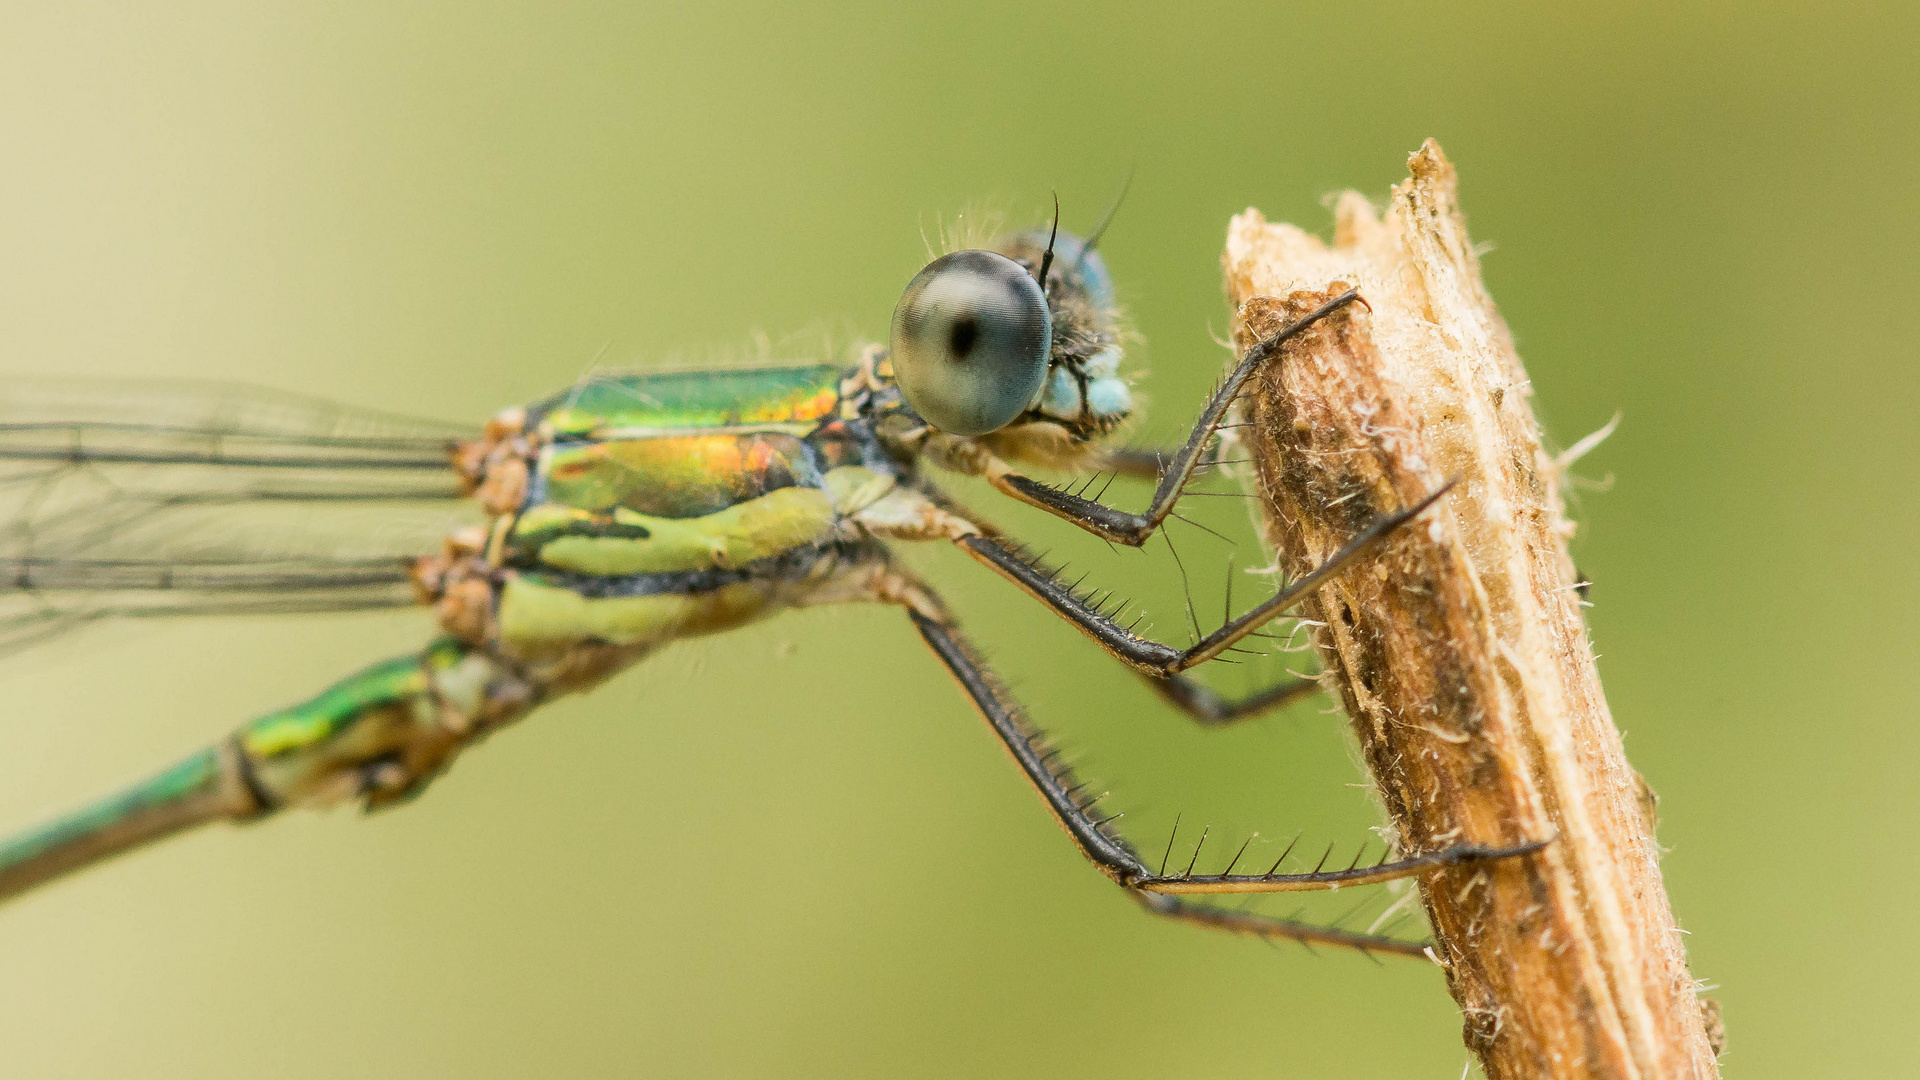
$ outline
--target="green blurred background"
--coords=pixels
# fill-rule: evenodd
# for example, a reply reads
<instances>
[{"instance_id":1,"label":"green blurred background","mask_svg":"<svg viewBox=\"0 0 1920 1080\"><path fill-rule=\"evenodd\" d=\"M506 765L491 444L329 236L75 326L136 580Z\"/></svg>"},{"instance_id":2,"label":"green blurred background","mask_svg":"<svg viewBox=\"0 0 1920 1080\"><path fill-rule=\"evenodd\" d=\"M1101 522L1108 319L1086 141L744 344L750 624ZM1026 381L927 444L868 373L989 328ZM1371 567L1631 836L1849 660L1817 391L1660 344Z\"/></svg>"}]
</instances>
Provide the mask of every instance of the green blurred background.
<instances>
[{"instance_id":1,"label":"green blurred background","mask_svg":"<svg viewBox=\"0 0 1920 1080\"><path fill-rule=\"evenodd\" d=\"M1546 425L1563 446L1623 412L1620 432L1578 470L1613 487L1579 494L1576 559L1596 583L1591 617L1608 692L1634 762L1661 794L1667 879L1697 972L1726 1007L1729 1076L1888 1075L1909 1069L1919 953L1899 915L1914 886L1915 509L1920 110L1912 5L1278 6L984 4L947 12L847 3L685 11L612 4L13 4L0 17L0 372L238 379L460 421L553 391L594 365L686 361L877 335L940 224L983 204L1035 217L1058 189L1068 227L1087 227L1133 165L1134 189L1104 246L1144 338L1146 435L1172 440L1225 360L1218 256L1227 217L1246 206L1323 230L1325 194L1350 185L1380 198L1427 135L1455 160L1491 287L1520 341ZM1282 948L1151 921L1081 863L896 612L814 611L671 651L586 698L560 703L466 757L417 806L369 820L348 812L196 834L48 889L0 911L0 1070L11 1076L1118 1076L1460 1077L1467 1055L1435 969ZM141 774L428 632L423 614L108 626L1 662L0 824L24 823ZM1377 820L1337 720L1316 703L1229 733L1195 732L1077 636L962 559L918 554L1038 716L1084 749L1149 848L1180 813L1225 835L1355 844ZM1121 553L996 506L1156 612L1162 636L1181 638L1179 574L1164 552ZM1176 535L1209 605L1231 549L1192 530ZM1216 499L1207 512L1257 562L1240 504Z\"/></svg>"}]
</instances>

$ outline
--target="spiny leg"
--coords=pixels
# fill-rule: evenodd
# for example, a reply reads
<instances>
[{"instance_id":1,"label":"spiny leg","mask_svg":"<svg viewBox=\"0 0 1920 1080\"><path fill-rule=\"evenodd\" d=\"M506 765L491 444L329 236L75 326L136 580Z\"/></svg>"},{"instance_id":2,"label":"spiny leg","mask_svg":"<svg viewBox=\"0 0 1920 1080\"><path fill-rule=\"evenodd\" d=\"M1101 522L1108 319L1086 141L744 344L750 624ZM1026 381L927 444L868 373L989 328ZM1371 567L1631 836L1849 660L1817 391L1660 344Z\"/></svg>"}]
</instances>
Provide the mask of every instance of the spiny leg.
<instances>
[{"instance_id":1,"label":"spiny leg","mask_svg":"<svg viewBox=\"0 0 1920 1080\"><path fill-rule=\"evenodd\" d=\"M1316 679L1294 678L1238 698L1220 694L1179 672L1232 648L1236 642L1253 633L1312 588L1412 518L1445 491L1445 487L1409 510L1383 519L1293 587L1237 620L1228 618L1222 629L1189 650L1180 650L1138 637L1116 623L1101 602L1092 601L1057 580L1058 573L1021 554L1003 532L926 483L900 489L856 514L856 520L873 535L911 541L946 539L1033 595L1134 670L1164 699L1201 726L1225 726L1292 703L1320 691Z\"/></svg>"},{"instance_id":2,"label":"spiny leg","mask_svg":"<svg viewBox=\"0 0 1920 1080\"><path fill-rule=\"evenodd\" d=\"M989 534L984 540L1001 551L995 555L984 548L968 552L1036 597L1135 670L1160 697L1202 727L1226 727L1287 706L1321 692L1322 688L1317 678L1295 676L1241 696L1224 695L1183 674L1140 662L1140 657L1115 650L1111 638L1133 638L1135 650L1158 644L1134 636L1130 627L1120 627L1114 618L1125 605L1108 610L1111 593L1101 596L1080 593L1076 586L1062 586L1059 571L1043 567L1038 560L1024 558L998 534ZM1414 508L1378 523L1315 572L1322 575L1338 572L1339 565L1364 553L1367 545L1383 539L1445 492L1445 487ZM1269 601L1271 616L1242 623L1242 637L1259 633L1259 628L1290 605L1278 596ZM1229 586L1222 630L1234 624ZM1305 578L1282 596L1300 597ZM1103 633L1090 629L1089 621L1105 624ZM1223 651L1234 649L1231 641Z\"/></svg>"},{"instance_id":3,"label":"spiny leg","mask_svg":"<svg viewBox=\"0 0 1920 1080\"><path fill-rule=\"evenodd\" d=\"M1186 675L1146 670L1130 663L1135 672L1161 699L1181 712L1190 720L1203 727L1226 727L1287 706L1321 692L1318 679L1293 677L1244 695L1225 695ZM1080 596L1074 589L1067 589L1068 594L1077 597L1081 605L1095 616L1111 623L1124 604L1107 611L1110 595L1097 597ZM1058 573L1029 562L1029 568L1048 578L1058 578ZM990 539L1001 548L1011 550L1006 541L993 534ZM1050 609L1064 616L1060 609L1050 605Z\"/></svg>"},{"instance_id":4,"label":"spiny leg","mask_svg":"<svg viewBox=\"0 0 1920 1080\"><path fill-rule=\"evenodd\" d=\"M1159 471L1158 483L1147 510L1138 514L1115 509L1095 500L1044 484L997 462L986 468L986 478L997 489L1021 501L1047 511L1107 540L1132 546L1142 546L1172 512L1195 468L1201 464L1208 444L1248 379L1288 341L1326 316L1359 299L1358 291L1349 289L1251 348L1217 389L1201 413L1188 438ZM1129 471L1143 470L1145 463L1134 461L1123 450L1116 463Z\"/></svg>"},{"instance_id":5,"label":"spiny leg","mask_svg":"<svg viewBox=\"0 0 1920 1080\"><path fill-rule=\"evenodd\" d=\"M1223 625L1188 648L1180 649L1136 635L1061 581L1056 574L993 536L975 534L958 537L955 542L971 556L1011 581L1072 624L1114 656L1151 678L1166 681L1163 696L1193 713L1218 704L1229 719L1275 703L1244 707L1228 702L1207 702L1204 689L1188 681L1175 682L1180 673L1217 657L1295 604L1428 508L1452 487L1451 481L1408 508L1378 520L1315 569L1293 581L1277 594ZM1298 684L1284 684L1265 693L1281 698L1307 694L1314 684L1305 680Z\"/></svg>"},{"instance_id":6,"label":"spiny leg","mask_svg":"<svg viewBox=\"0 0 1920 1080\"><path fill-rule=\"evenodd\" d=\"M1125 839L1109 828L1119 815L1096 817L1090 810L1099 798L1081 799L1084 786L1059 759L1044 733L1029 723L988 668L947 617L937 599L922 586L892 574L876 597L904 604L920 634L961 685L1059 823L1085 855L1105 875L1138 896L1147 910L1189 921L1273 937L1399 952L1409 951L1408 943L1354 932L1307 927L1292 921L1208 908L1174 900L1174 895L1329 890L1408 877L1434 868L1519 855L1539 849L1540 843L1502 849L1475 844L1460 844L1435 852L1369 866L1288 874L1278 873L1279 860L1264 874L1195 873L1191 865L1173 873L1150 867Z\"/></svg>"},{"instance_id":7,"label":"spiny leg","mask_svg":"<svg viewBox=\"0 0 1920 1080\"><path fill-rule=\"evenodd\" d=\"M924 484L900 490L861 512L856 519L873 534L906 540L946 539L1037 598L1139 674L1165 700L1202 726L1225 726L1293 703L1320 691L1316 679L1294 678L1240 697L1225 696L1180 673L1233 648L1237 642L1254 633L1318 585L1419 514L1452 485L1445 485L1411 508L1378 521L1314 571L1239 619L1227 618L1221 629L1184 651L1139 637L1102 610L1105 602L1094 602L1058 580L1058 573L1027 557L997 529L931 486Z\"/></svg>"}]
</instances>

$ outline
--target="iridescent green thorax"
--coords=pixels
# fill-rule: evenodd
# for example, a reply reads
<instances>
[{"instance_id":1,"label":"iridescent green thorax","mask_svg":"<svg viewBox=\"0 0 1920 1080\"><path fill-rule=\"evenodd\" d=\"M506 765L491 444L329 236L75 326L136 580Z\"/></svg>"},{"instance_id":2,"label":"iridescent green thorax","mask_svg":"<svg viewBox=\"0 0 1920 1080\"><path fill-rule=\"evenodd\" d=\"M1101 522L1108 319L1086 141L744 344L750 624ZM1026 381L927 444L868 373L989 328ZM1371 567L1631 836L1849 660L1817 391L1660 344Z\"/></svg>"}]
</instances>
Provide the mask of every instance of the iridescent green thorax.
<instances>
[{"instance_id":1,"label":"iridescent green thorax","mask_svg":"<svg viewBox=\"0 0 1920 1080\"><path fill-rule=\"evenodd\" d=\"M641 646L736 625L773 609L793 587L824 573L859 537L843 520L854 492L884 491L898 475L856 410L843 409L843 387L855 375L835 366L602 376L526 410L526 424L536 448L523 500L505 535L497 614L500 637L512 647L549 652L575 640Z\"/></svg>"},{"instance_id":2,"label":"iridescent green thorax","mask_svg":"<svg viewBox=\"0 0 1920 1080\"><path fill-rule=\"evenodd\" d=\"M527 408L528 430L545 430L554 441L597 440L628 433L668 429L776 428L804 434L832 414L839 401L839 388L844 369L833 364L795 367L605 375L587 378L567 391Z\"/></svg>"},{"instance_id":3,"label":"iridescent green thorax","mask_svg":"<svg viewBox=\"0 0 1920 1080\"><path fill-rule=\"evenodd\" d=\"M538 472L543 502L597 514L612 513L620 509L660 518L688 518L706 515L796 484L817 483L817 469L802 437L780 431L753 431L736 433L659 435L551 445L543 453Z\"/></svg>"}]
</instances>

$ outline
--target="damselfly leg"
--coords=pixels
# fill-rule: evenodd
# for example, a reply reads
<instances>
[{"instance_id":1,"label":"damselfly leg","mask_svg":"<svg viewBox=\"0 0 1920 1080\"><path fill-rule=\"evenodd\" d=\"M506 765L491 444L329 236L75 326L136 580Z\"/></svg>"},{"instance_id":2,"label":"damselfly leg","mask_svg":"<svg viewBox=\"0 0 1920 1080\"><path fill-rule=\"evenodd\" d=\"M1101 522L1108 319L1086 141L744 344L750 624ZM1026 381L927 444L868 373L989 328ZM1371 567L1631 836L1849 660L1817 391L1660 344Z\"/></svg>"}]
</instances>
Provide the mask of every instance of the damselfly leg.
<instances>
[{"instance_id":1,"label":"damselfly leg","mask_svg":"<svg viewBox=\"0 0 1920 1080\"><path fill-rule=\"evenodd\" d=\"M1280 874L1285 855L1263 874L1203 874L1150 867L1109 825L1117 816L1095 818L1069 770L1058 765L1044 735L1022 717L1016 705L923 585L895 588L894 595L922 598L907 603L919 632L960 683L1083 854L1152 912L1184 921L1264 936L1382 951L1419 952L1419 945L1393 939L1212 907L1178 899L1181 894L1309 891L1388 881L1451 865L1520 855L1539 849L1538 843L1502 848L1466 843L1370 866ZM1164 698L1203 725L1223 725L1299 699L1318 688L1313 680L1293 679L1240 699L1226 699L1183 673L1221 655L1380 546L1449 491L1449 482L1406 509L1375 521L1310 572L1184 649L1139 636L1003 535L940 499L935 513L946 522L938 529L975 559L1021 588L1145 678ZM1262 364L1278 358L1285 342L1358 296L1350 291L1252 348L1211 398L1184 445L1175 452L1137 451L1108 455L1104 464L1127 476L1157 476L1157 488L1148 511L1132 516L1066 490L1040 486L988 457L975 462L996 487L1110 540L1139 545L1170 516L1239 391Z\"/></svg>"},{"instance_id":2,"label":"damselfly leg","mask_svg":"<svg viewBox=\"0 0 1920 1080\"><path fill-rule=\"evenodd\" d=\"M1059 581L1055 573L996 539L984 536L965 536L957 542L967 553L1017 585L1091 638L1110 654L1157 683L1168 687L1164 695L1182 705L1194 701L1196 714L1206 707L1197 685L1179 678L1182 672L1217 657L1303 599L1310 592L1372 550L1438 500L1452 485L1445 485L1407 509L1377 521L1314 570L1183 650L1133 634ZM1224 719L1238 718L1294 698L1300 692L1287 683L1235 705Z\"/></svg>"},{"instance_id":3,"label":"damselfly leg","mask_svg":"<svg viewBox=\"0 0 1920 1080\"><path fill-rule=\"evenodd\" d=\"M1423 944L1243 912L1231 912L1177 899L1181 894L1231 894L1320 891L1389 881L1452 865L1524 854L1540 848L1540 843L1500 849L1465 843L1429 853L1371 865L1300 873L1279 873L1280 859L1266 872L1204 874L1151 866L1111 825L1120 815L1096 816L1092 809L1100 796L1090 796L1043 731L1031 723L931 592L918 583L891 574L876 598L903 604L923 639L950 671L1076 846L1103 874L1133 894L1147 911L1194 923L1260 936L1419 956Z\"/></svg>"}]
</instances>

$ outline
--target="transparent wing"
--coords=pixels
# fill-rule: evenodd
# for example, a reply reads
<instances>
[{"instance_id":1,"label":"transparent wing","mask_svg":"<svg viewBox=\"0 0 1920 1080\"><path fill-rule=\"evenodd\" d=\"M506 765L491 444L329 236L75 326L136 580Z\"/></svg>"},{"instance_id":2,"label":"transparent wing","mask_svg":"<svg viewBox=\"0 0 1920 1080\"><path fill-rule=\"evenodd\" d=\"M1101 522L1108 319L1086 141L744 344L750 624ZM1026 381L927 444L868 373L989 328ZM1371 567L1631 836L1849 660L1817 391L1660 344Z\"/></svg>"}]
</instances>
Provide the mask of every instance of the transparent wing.
<instances>
[{"instance_id":1,"label":"transparent wing","mask_svg":"<svg viewBox=\"0 0 1920 1080\"><path fill-rule=\"evenodd\" d=\"M220 384L47 381L14 381L0 388L0 652L10 651L100 617L354 610L411 604L408 570L412 558L433 553L448 530L478 521L449 463L464 430L451 425L353 409L297 395Z\"/></svg>"}]
</instances>

